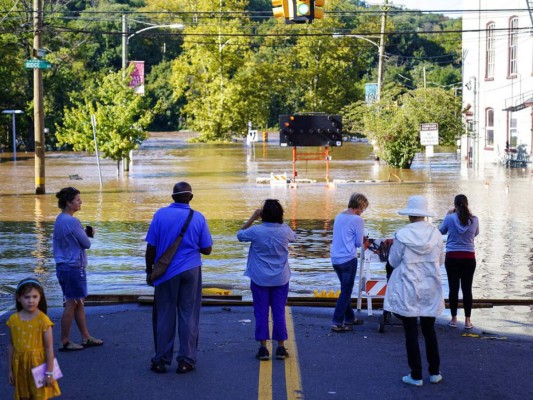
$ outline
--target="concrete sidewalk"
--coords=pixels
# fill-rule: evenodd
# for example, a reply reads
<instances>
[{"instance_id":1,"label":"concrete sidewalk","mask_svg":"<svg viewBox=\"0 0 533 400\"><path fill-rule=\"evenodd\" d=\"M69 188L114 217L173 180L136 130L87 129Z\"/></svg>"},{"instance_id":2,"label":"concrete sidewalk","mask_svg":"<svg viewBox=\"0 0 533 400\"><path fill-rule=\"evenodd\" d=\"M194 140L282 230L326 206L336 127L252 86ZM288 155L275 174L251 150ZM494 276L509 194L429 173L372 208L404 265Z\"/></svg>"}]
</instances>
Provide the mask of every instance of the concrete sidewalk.
<instances>
[{"instance_id":1,"label":"concrete sidewalk","mask_svg":"<svg viewBox=\"0 0 533 400\"><path fill-rule=\"evenodd\" d=\"M438 321L437 328L441 357L441 368L444 379L439 385L429 385L426 374L423 388L410 387L400 381L408 371L402 326L387 326L382 334L377 331L379 311L372 316L360 313L365 324L348 333L332 333L330 329L332 308L293 307L291 311L296 346L288 345L292 363L297 360L300 374L301 392L288 393L286 388L295 371L285 370L289 360L260 362L254 358L258 346L254 339L253 307L203 307L202 312L198 363L196 371L183 375L175 375L176 361L166 374L154 374L149 368L152 354L151 307L134 304L124 305L87 307L87 321L92 334L105 340L105 346L69 353L55 352L64 375L59 382L63 395L59 398L71 400L138 400L182 398L244 400L257 399L261 385L270 385L273 399L335 400L340 399L504 399L533 399L533 337L500 332L487 334L476 328L465 337L463 329L447 327L444 319ZM0 318L0 396L1 400L13 398L13 389L7 383L6 359L7 349L7 314ZM54 337L57 351L59 343L59 320L63 309L55 308L48 312L55 324ZM74 326L72 339L77 339L78 331ZM270 368L266 375L259 369ZM423 341L421 337L421 351L424 356Z\"/></svg>"}]
</instances>

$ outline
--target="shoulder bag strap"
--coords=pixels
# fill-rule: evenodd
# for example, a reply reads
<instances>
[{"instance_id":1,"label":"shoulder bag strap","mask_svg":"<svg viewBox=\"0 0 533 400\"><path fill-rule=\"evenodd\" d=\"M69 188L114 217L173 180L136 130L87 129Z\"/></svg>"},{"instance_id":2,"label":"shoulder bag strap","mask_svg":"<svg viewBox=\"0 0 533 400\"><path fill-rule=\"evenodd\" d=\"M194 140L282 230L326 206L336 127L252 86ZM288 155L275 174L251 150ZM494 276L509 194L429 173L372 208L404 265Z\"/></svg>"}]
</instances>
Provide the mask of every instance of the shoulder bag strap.
<instances>
[{"instance_id":1,"label":"shoulder bag strap","mask_svg":"<svg viewBox=\"0 0 533 400\"><path fill-rule=\"evenodd\" d=\"M174 256L185 233L192 219L194 213L194 209L190 209L189 214L186 221L181 230L178 236L175 240L164 252L159 259L159 261L164 263L169 264Z\"/></svg>"}]
</instances>

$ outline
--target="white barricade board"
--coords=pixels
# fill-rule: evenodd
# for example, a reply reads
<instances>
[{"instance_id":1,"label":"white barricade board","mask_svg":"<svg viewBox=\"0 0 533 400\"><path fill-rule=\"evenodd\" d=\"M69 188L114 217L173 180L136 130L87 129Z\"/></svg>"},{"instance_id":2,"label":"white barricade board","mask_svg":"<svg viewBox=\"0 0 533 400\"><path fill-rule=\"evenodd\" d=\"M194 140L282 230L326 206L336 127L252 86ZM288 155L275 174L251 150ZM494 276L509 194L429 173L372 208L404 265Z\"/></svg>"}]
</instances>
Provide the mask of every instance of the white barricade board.
<instances>
[{"instance_id":1,"label":"white barricade board","mask_svg":"<svg viewBox=\"0 0 533 400\"><path fill-rule=\"evenodd\" d=\"M385 268L388 258L390 247L394 239L388 238L369 238L365 243L365 249L360 260L360 275L358 299L358 304L357 309L360 310L363 296L367 299L367 307L368 315L372 315L372 298L382 298L385 294L387 281Z\"/></svg>"}]
</instances>

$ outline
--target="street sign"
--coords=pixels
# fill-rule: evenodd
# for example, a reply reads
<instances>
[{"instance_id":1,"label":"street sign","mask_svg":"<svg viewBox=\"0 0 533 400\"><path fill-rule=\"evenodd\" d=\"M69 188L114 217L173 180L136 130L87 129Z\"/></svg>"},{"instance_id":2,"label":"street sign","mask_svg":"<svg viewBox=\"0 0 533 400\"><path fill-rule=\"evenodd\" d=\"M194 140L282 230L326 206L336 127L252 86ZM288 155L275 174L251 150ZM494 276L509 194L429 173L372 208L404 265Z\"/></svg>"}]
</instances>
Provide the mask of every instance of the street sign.
<instances>
[{"instance_id":1,"label":"street sign","mask_svg":"<svg viewBox=\"0 0 533 400\"><path fill-rule=\"evenodd\" d=\"M421 145L425 146L429 146L438 145L439 143L438 123L425 123L420 125L420 139Z\"/></svg>"},{"instance_id":2,"label":"street sign","mask_svg":"<svg viewBox=\"0 0 533 400\"><path fill-rule=\"evenodd\" d=\"M39 58L45 57L46 55L47 54L45 49L33 49L33 56Z\"/></svg>"},{"instance_id":3,"label":"street sign","mask_svg":"<svg viewBox=\"0 0 533 400\"><path fill-rule=\"evenodd\" d=\"M258 142L259 140L258 135L258 131L256 130L249 130L248 133L246 141L248 146L251 146L253 142Z\"/></svg>"},{"instance_id":4,"label":"street sign","mask_svg":"<svg viewBox=\"0 0 533 400\"><path fill-rule=\"evenodd\" d=\"M26 69L51 69L52 65L49 61L37 59L32 59L30 60L26 60L25 64L24 65Z\"/></svg>"}]
</instances>

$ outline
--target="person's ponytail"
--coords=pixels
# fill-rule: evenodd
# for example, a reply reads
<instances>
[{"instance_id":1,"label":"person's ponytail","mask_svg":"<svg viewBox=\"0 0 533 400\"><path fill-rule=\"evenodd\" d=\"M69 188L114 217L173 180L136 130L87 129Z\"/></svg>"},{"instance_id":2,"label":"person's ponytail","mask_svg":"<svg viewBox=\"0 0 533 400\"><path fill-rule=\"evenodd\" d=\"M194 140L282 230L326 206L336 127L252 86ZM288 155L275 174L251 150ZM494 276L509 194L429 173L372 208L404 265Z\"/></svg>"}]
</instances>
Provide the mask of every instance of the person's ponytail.
<instances>
[{"instance_id":1,"label":"person's ponytail","mask_svg":"<svg viewBox=\"0 0 533 400\"><path fill-rule=\"evenodd\" d=\"M460 194L455 197L454 202L455 207L457 215L461 225L465 226L469 224L472 214L469 209L468 204L468 198L464 195Z\"/></svg>"}]
</instances>

